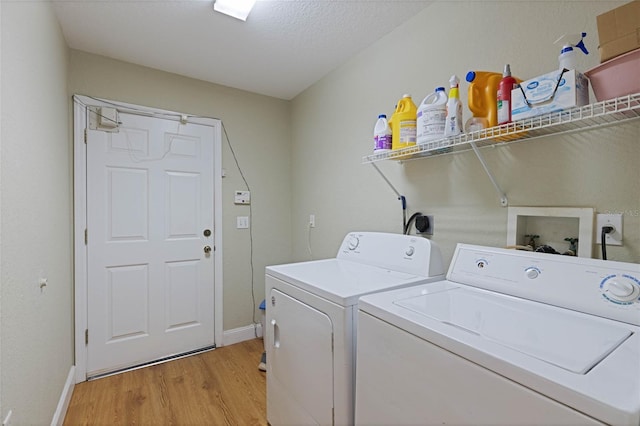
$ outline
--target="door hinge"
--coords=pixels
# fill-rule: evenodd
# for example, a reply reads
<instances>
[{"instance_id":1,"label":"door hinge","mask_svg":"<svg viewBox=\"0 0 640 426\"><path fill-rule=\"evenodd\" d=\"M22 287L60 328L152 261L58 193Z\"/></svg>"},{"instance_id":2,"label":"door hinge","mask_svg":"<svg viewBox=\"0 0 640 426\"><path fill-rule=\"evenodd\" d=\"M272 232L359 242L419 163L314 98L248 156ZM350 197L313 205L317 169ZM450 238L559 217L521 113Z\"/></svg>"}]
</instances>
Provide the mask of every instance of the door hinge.
<instances>
[{"instance_id":1,"label":"door hinge","mask_svg":"<svg viewBox=\"0 0 640 426\"><path fill-rule=\"evenodd\" d=\"M88 231L86 228L84 231L84 242L86 246L88 243Z\"/></svg>"},{"instance_id":2,"label":"door hinge","mask_svg":"<svg viewBox=\"0 0 640 426\"><path fill-rule=\"evenodd\" d=\"M88 132L86 128L84 130L84 142L86 145L88 137Z\"/></svg>"},{"instance_id":3,"label":"door hinge","mask_svg":"<svg viewBox=\"0 0 640 426\"><path fill-rule=\"evenodd\" d=\"M88 329L85 329L85 345L88 345L89 338Z\"/></svg>"}]
</instances>

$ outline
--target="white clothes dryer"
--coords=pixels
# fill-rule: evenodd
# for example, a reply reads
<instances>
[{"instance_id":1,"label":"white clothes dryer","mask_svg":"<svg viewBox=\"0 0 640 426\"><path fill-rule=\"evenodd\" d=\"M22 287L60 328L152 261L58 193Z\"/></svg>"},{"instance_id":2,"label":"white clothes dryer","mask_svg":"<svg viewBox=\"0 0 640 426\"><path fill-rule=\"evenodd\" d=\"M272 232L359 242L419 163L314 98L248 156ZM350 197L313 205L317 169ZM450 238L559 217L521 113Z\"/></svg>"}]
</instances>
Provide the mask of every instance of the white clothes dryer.
<instances>
[{"instance_id":1,"label":"white clothes dryer","mask_svg":"<svg viewBox=\"0 0 640 426\"><path fill-rule=\"evenodd\" d=\"M444 268L439 248L427 239L418 236L365 232L352 232L345 237L335 258L267 267L265 280L266 308L267 382L267 420L272 426L289 425L351 425L354 421L354 405L357 303L360 296L386 290L419 284L444 278Z\"/></svg>"},{"instance_id":2,"label":"white clothes dryer","mask_svg":"<svg viewBox=\"0 0 640 426\"><path fill-rule=\"evenodd\" d=\"M363 297L359 303L355 423L360 425L393 424L589 425L593 424L640 425L640 265L636 264L483 247L458 244L445 280Z\"/></svg>"}]
</instances>

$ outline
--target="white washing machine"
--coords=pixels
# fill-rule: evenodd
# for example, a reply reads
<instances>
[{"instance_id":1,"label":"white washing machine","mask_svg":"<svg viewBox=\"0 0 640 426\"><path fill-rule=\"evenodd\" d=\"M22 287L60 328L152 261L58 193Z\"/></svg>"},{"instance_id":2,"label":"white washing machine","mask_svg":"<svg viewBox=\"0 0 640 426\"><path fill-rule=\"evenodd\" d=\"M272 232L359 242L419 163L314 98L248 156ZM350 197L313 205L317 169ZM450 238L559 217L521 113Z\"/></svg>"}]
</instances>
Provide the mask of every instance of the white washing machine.
<instances>
[{"instance_id":1,"label":"white washing machine","mask_svg":"<svg viewBox=\"0 0 640 426\"><path fill-rule=\"evenodd\" d=\"M443 279L445 270L440 251L435 244L421 237L382 233L352 232L345 236L336 258L266 267L266 276L267 408L267 420L272 426L289 425L345 425L354 423L355 339L358 298L363 295Z\"/></svg>"},{"instance_id":2,"label":"white washing machine","mask_svg":"<svg viewBox=\"0 0 640 426\"><path fill-rule=\"evenodd\" d=\"M462 245L457 247L445 280L401 290L366 296L359 301L355 424L365 425L384 424L584 425L591 424L640 425L640 265L635 264Z\"/></svg>"}]
</instances>

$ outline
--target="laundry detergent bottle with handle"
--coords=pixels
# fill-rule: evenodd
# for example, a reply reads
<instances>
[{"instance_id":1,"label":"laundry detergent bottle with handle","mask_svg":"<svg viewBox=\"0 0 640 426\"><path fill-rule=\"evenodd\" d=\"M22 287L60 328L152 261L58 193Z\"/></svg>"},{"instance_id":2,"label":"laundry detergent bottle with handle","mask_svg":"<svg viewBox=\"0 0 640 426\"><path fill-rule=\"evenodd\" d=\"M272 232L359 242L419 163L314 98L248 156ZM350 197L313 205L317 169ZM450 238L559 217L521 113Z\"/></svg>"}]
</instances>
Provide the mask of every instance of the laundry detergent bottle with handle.
<instances>
[{"instance_id":1,"label":"laundry detergent bottle with handle","mask_svg":"<svg viewBox=\"0 0 640 426\"><path fill-rule=\"evenodd\" d=\"M444 133L446 121L446 106L448 98L443 87L437 87L434 92L426 96L418 108L417 115L417 143L421 144L444 137Z\"/></svg>"},{"instance_id":2,"label":"laundry detergent bottle with handle","mask_svg":"<svg viewBox=\"0 0 640 426\"><path fill-rule=\"evenodd\" d=\"M459 98L459 78L453 74L449 81L450 83L450 89L448 99L446 106L446 116L445 131L444 135L447 137L451 136L455 136L463 133L462 124L462 105Z\"/></svg>"},{"instance_id":3,"label":"laundry detergent bottle with handle","mask_svg":"<svg viewBox=\"0 0 640 426\"><path fill-rule=\"evenodd\" d=\"M417 108L412 99L410 94L405 94L401 100L398 103L395 111L391 118L390 122L392 130L392 149L395 150L404 148L416 145L416 130Z\"/></svg>"},{"instance_id":4,"label":"laundry detergent bottle with handle","mask_svg":"<svg viewBox=\"0 0 640 426\"><path fill-rule=\"evenodd\" d=\"M468 95L468 106L472 113L472 117L467 124L467 131L478 129L472 126L481 127L492 127L497 125L497 93L499 82L503 78L501 73L485 71L469 71L466 76L466 81L469 82Z\"/></svg>"}]
</instances>

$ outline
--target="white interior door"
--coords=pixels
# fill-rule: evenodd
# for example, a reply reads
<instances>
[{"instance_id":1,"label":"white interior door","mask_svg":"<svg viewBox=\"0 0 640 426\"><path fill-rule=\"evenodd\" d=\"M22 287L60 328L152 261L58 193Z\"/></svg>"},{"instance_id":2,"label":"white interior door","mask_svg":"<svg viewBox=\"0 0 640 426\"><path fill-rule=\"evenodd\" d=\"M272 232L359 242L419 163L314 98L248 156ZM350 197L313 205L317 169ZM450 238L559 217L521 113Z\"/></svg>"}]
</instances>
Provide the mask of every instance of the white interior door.
<instances>
[{"instance_id":1,"label":"white interior door","mask_svg":"<svg viewBox=\"0 0 640 426\"><path fill-rule=\"evenodd\" d=\"M88 326L87 377L214 345L214 201L214 131L212 127L198 124L184 124L177 120L120 112L118 119L117 131L87 130L87 322Z\"/></svg>"}]
</instances>

